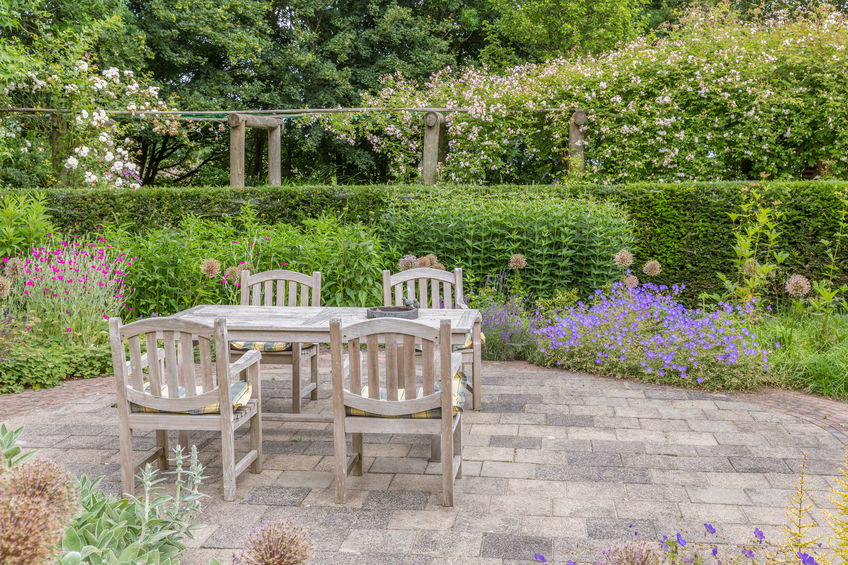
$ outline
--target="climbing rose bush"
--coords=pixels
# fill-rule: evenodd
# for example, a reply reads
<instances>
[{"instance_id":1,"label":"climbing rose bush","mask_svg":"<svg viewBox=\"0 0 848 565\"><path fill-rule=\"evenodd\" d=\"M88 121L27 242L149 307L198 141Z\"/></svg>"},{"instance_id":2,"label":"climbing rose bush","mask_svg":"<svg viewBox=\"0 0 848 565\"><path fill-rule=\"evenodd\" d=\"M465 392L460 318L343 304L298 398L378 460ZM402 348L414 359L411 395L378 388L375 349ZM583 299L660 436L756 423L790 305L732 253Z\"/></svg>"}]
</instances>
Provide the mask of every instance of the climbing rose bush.
<instances>
[{"instance_id":1,"label":"climbing rose bush","mask_svg":"<svg viewBox=\"0 0 848 565\"><path fill-rule=\"evenodd\" d=\"M631 288L617 281L608 294L598 289L591 304L580 302L548 326L539 328L536 333L540 351L548 364L609 375L637 377L648 380L681 384L692 382L707 388L751 388L762 382L768 368L768 348L744 325L742 315L753 308L721 304L713 311L685 308L676 298L684 287L676 285L669 287L647 283Z\"/></svg>"},{"instance_id":2,"label":"climbing rose bush","mask_svg":"<svg viewBox=\"0 0 848 565\"><path fill-rule=\"evenodd\" d=\"M396 74L385 77L380 92L362 97L364 106L466 108L468 112L447 112L449 150L440 172L444 180L468 183L517 182L556 182L574 178L596 182L712 180L770 177L788 179L809 176L848 178L848 134L843 126L848 118L848 16L827 8L782 14L767 20L743 23L727 8L691 12L664 40L644 37L602 56L551 60L547 64L518 66L499 76L482 68L442 71L422 85ZM375 151L388 157L391 174L400 182L418 178L424 122L420 113L365 113L325 117L327 128L351 144L364 139ZM566 165L569 125L573 108L585 108L589 120L581 128L585 137L586 173L568 173Z\"/></svg>"}]
</instances>

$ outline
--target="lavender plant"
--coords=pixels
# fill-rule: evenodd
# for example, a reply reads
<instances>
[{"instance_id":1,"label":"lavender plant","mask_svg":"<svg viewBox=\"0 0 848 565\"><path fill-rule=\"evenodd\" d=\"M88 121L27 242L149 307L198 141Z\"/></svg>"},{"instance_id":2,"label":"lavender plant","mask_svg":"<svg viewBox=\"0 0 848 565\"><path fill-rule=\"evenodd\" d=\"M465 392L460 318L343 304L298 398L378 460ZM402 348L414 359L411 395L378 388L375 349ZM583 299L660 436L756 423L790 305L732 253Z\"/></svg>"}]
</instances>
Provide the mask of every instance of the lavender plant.
<instances>
[{"instance_id":1,"label":"lavender plant","mask_svg":"<svg viewBox=\"0 0 848 565\"><path fill-rule=\"evenodd\" d=\"M742 324L739 314L751 311L751 306L735 306L723 303L715 310L687 309L676 298L686 286L674 285L670 288L647 283L631 288L617 281L608 295L598 289L591 304L581 302L551 324L535 330L541 354L547 364L617 376L626 376L655 381L671 381L685 384L696 383L707 388L751 388L761 383L768 368L768 349L759 343L755 334Z\"/></svg>"}]
</instances>

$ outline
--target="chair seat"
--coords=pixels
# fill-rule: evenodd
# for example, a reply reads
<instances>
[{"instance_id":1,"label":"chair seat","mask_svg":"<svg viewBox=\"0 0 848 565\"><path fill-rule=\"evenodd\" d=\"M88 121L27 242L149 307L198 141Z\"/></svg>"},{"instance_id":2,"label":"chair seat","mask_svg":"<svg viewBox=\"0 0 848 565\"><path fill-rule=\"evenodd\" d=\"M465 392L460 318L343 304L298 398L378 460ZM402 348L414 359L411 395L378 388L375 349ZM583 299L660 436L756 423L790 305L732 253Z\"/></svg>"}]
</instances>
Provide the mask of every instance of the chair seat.
<instances>
[{"instance_id":1,"label":"chair seat","mask_svg":"<svg viewBox=\"0 0 848 565\"><path fill-rule=\"evenodd\" d=\"M235 341L230 343L230 348L236 350L256 350L264 352L292 352L292 343L286 342L256 341ZM301 350L307 349L314 346L314 343L301 343Z\"/></svg>"},{"instance_id":2,"label":"chair seat","mask_svg":"<svg viewBox=\"0 0 848 565\"><path fill-rule=\"evenodd\" d=\"M132 412L158 413L171 413L197 415L204 414L216 414L220 413L220 408L219 403L212 404L204 407L187 411L165 411L147 407L132 403L130 406ZM252 388L249 382L243 381L238 381L230 385L230 390L233 407L236 410L247 404L251 397L252 393ZM167 385L161 391L161 396L167 396ZM185 395L185 389L181 386L179 392L181 398ZM150 386L149 383L145 385L145 392L150 394Z\"/></svg>"},{"instance_id":3,"label":"chair seat","mask_svg":"<svg viewBox=\"0 0 848 565\"><path fill-rule=\"evenodd\" d=\"M356 416L380 418L432 419L436 419L441 418L441 407L411 414L398 416L392 415L376 414L346 406L346 416ZM464 373L460 370L454 377L452 383L452 395L453 415L455 415L463 410L465 398L466 380ZM381 386L380 391L380 400L387 400L387 389ZM366 384L362 389L361 396L365 397L369 397L369 390ZM405 400L405 390L398 390L398 400ZM416 390L416 397L421 397L423 394L423 387L419 386ZM436 382L434 387L435 392L439 392L441 388L441 382Z\"/></svg>"}]
</instances>

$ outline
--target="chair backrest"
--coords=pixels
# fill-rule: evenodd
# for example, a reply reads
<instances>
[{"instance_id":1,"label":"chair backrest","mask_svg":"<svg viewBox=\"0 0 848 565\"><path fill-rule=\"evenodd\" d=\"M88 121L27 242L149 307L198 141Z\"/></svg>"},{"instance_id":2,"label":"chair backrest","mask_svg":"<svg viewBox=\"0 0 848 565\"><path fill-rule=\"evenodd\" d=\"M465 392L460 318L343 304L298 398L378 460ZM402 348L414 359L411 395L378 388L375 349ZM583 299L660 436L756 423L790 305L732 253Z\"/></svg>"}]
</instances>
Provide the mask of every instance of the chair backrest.
<instances>
[{"instance_id":1,"label":"chair backrest","mask_svg":"<svg viewBox=\"0 0 848 565\"><path fill-rule=\"evenodd\" d=\"M316 271L310 276L297 272L286 270L270 270L251 275L247 270L241 272L240 288L241 292L240 305L285 306L321 306L321 273Z\"/></svg>"},{"instance_id":2,"label":"chair backrest","mask_svg":"<svg viewBox=\"0 0 848 565\"><path fill-rule=\"evenodd\" d=\"M430 268L414 268L393 274L388 270L383 270L383 298L384 306L401 306L403 297L418 300L420 308L448 309L457 308L466 308L463 293L462 268L456 268L452 272Z\"/></svg>"},{"instance_id":3,"label":"chair backrest","mask_svg":"<svg viewBox=\"0 0 848 565\"><path fill-rule=\"evenodd\" d=\"M122 325L119 317L109 319L113 367L117 381L119 404L133 403L143 407L168 412L189 411L220 402L222 413L233 414L223 409L230 403L230 382L226 320L218 317L213 325L166 318L153 318ZM216 359L211 358L214 344ZM197 368L195 358L200 362Z\"/></svg>"},{"instance_id":4,"label":"chair backrest","mask_svg":"<svg viewBox=\"0 0 848 565\"><path fill-rule=\"evenodd\" d=\"M438 329L418 321L386 318L378 318L341 327L340 319L331 319L330 328L333 388L333 406L336 417L343 416L345 406L376 414L393 415L411 414L442 407L444 414L450 414L452 398L451 325L449 320L442 320ZM435 383L439 380L441 392L435 393ZM380 388L385 389L385 399L380 399ZM421 355L416 355L416 345L421 345ZM342 347L347 344L346 353Z\"/></svg>"}]
</instances>

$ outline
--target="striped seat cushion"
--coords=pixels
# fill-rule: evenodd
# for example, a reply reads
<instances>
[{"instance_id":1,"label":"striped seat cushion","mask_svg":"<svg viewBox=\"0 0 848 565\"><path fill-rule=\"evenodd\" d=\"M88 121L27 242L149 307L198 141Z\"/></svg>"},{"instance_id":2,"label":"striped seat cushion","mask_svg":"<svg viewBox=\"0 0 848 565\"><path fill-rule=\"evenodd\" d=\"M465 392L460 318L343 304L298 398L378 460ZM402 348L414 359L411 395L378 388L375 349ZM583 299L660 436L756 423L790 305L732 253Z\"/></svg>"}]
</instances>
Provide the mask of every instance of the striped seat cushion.
<instances>
[{"instance_id":1,"label":"striped seat cushion","mask_svg":"<svg viewBox=\"0 0 848 565\"><path fill-rule=\"evenodd\" d=\"M285 352L292 351L292 343L286 342L254 341L235 341L230 343L231 349L238 350L256 350L264 352ZM313 346L315 343L301 343L301 350L307 349Z\"/></svg>"},{"instance_id":2,"label":"striped seat cushion","mask_svg":"<svg viewBox=\"0 0 848 565\"><path fill-rule=\"evenodd\" d=\"M238 381L230 385L230 391L234 411L235 410L242 407L250 400L252 393L252 388L249 382L243 381ZM187 411L167 412L168 413L175 413L196 415L205 414L215 414L220 413L220 407L218 402L201 408ZM131 412L162 413L166 411L164 411L143 406L131 403ZM166 385L161 390L161 396L166 397L168 393ZM145 393L150 393L150 386L149 383L144 386ZM181 386L179 391L181 398L185 393L185 389Z\"/></svg>"},{"instance_id":3,"label":"striped seat cushion","mask_svg":"<svg viewBox=\"0 0 848 565\"><path fill-rule=\"evenodd\" d=\"M408 415L395 416L376 414L346 406L346 416L357 416L383 418L429 419L441 418L441 408L437 408ZM453 415L455 415L463 410L465 397L466 383L466 378L461 370L454 377L452 384L452 395ZM380 400L387 400L387 389L381 386L380 391ZM368 387L366 384L362 389L361 396L368 397L369 393ZM420 398L423 394L423 387L419 386L416 391L416 396ZM405 390L400 390L398 393L399 400L405 400ZM439 392L441 388L441 382L436 382L434 387L435 392Z\"/></svg>"}]
</instances>

